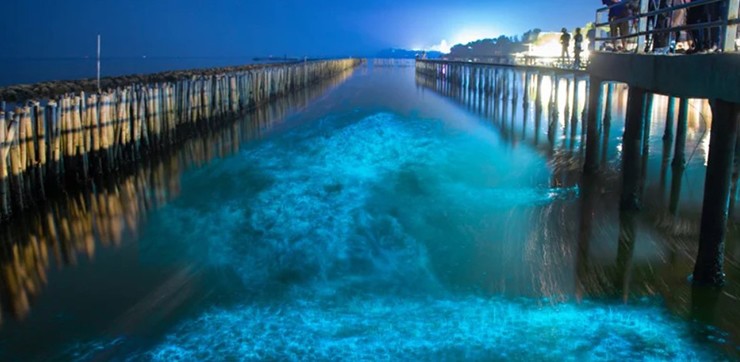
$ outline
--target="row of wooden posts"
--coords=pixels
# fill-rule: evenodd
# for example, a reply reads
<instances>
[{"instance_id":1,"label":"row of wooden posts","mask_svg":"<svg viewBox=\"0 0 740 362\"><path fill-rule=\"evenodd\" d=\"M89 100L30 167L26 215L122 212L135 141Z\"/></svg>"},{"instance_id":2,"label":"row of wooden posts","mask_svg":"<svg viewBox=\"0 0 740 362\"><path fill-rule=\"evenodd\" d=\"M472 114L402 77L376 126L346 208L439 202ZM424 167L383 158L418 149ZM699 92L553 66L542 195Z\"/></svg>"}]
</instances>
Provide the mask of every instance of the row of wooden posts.
<instances>
[{"instance_id":1,"label":"row of wooden posts","mask_svg":"<svg viewBox=\"0 0 740 362\"><path fill-rule=\"evenodd\" d=\"M286 118L349 77L351 70L346 70L332 77L253 109L246 116L207 130L197 137L190 138L169 149L143 160L140 165L98 180L94 194L83 190L68 193L67 197L57 198L25 213L23 217L0 226L0 239L8 242L0 248L0 306L18 320L26 317L32 308L32 301L46 288L48 268L76 265L79 259L93 259L98 248L118 247L126 234L137 234L141 223L149 212L167 204L180 194L182 172L194 167L199 167L217 158L222 158L239 152L243 143L260 137ZM0 312L0 324L4 314Z\"/></svg>"},{"instance_id":2,"label":"row of wooden posts","mask_svg":"<svg viewBox=\"0 0 740 362\"><path fill-rule=\"evenodd\" d=\"M725 237L730 206L734 203L734 194L738 187L738 171L740 164L740 145L737 145L738 125L740 118L740 105L718 99L710 101L713 117L699 239L699 249L693 275L694 283L698 285L723 285L725 278L723 269ZM620 210L627 213L635 213L641 208L642 180L647 162L649 129L652 116L654 95L650 91L629 85L622 150L622 185ZM418 74L461 86L495 93L508 91L502 85L508 78L498 76L500 68L485 64L468 64L457 62L435 61L417 61L416 68ZM605 80L590 76L587 100L584 110L583 129L585 133L585 156L583 169L584 173L596 173L600 167L600 146L601 132L611 119L609 106L603 113L604 103L611 105L612 85ZM669 96L666 118L666 126L663 137L666 142L673 142L675 132L674 153L672 165L675 174L682 174L686 161L685 148L687 132L688 99ZM543 70L555 74L562 74L563 70ZM670 209L675 213L676 205L672 197ZM678 104L678 118L674 111ZM677 118L675 131L673 127L675 117ZM538 73L543 69L532 69ZM521 67L528 70L533 67ZM585 73L576 71L576 75Z\"/></svg>"},{"instance_id":3,"label":"row of wooden posts","mask_svg":"<svg viewBox=\"0 0 740 362\"><path fill-rule=\"evenodd\" d=\"M581 125L582 114L585 108L580 88L587 80L581 75L557 76L548 73L522 71L512 68L479 67L481 69L472 69L465 81L459 84L421 73L417 73L417 84L425 86L457 100L473 111L477 112L494 121L501 128L502 136L515 142L526 139L528 130L526 128L530 116L529 111L531 105L534 109L534 124L533 141L535 148L540 146L540 126L543 120L543 114L547 114L544 127L551 151L557 139L562 138L564 142L570 141L570 148L574 147L580 140L580 131L586 131ZM520 137L514 136L514 123L518 110L517 105L521 103L523 110L523 123ZM548 96L544 94L547 87L542 83L545 78L550 78ZM561 115L560 102L565 95L564 107ZM559 92L562 85L565 92Z\"/></svg>"},{"instance_id":4,"label":"row of wooden posts","mask_svg":"<svg viewBox=\"0 0 740 362\"><path fill-rule=\"evenodd\" d=\"M64 94L53 99L31 100L10 110L4 103L0 109L0 218L7 219L16 211L26 208L36 200L45 199L47 192L67 186L84 184L95 175L109 173L134 162L147 154L164 148L228 118L290 92L353 67L361 63L359 58L273 65L235 72L212 75L202 75L174 81L151 84L135 84L125 87L106 90L98 94Z\"/></svg>"}]
</instances>

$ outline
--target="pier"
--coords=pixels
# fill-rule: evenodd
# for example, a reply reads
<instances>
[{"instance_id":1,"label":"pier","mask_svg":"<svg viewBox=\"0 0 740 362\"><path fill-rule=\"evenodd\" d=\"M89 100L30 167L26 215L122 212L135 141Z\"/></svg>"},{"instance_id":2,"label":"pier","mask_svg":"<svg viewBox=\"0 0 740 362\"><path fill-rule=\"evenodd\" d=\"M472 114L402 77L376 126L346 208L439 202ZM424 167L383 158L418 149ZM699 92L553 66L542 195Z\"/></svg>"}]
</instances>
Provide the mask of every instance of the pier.
<instances>
[{"instance_id":1,"label":"pier","mask_svg":"<svg viewBox=\"0 0 740 362\"><path fill-rule=\"evenodd\" d=\"M586 173L599 173L603 133L609 131L613 84L627 84L629 91L623 140L621 197L620 208L626 215L640 211L643 189L642 182L648 150L647 139L652 116L654 95L669 96L666 118L664 139L668 148L675 147L672 163L674 172L680 173L685 164L685 154L687 99L708 99L712 110L712 129L707 167L699 245L692 281L697 285L723 285L725 278L723 268L725 236L730 205L734 205L737 183L736 141L737 127L740 115L740 55L728 46L725 53L704 54L688 56L641 53L625 53L593 52L586 71L539 66L423 60L417 61L417 74L452 85L457 89L469 88L476 92L493 95L494 99L506 98L500 85L509 82L508 69L515 69L514 74L524 74L525 98L534 85L535 107L535 124L541 116L542 108L558 100L542 101L542 77L574 81L587 78L589 83L581 126L585 139L582 169ZM725 40L733 43L737 13L729 13ZM573 109L571 122L574 131L579 121L577 109ZM649 31L632 35L640 44ZM678 117L675 121L675 104L679 104ZM572 97L579 99L577 87ZM599 38L600 41L610 41L614 38ZM680 182L680 177L674 178L674 182ZM729 5L738 7L736 1Z\"/></svg>"},{"instance_id":2,"label":"pier","mask_svg":"<svg viewBox=\"0 0 740 362\"><path fill-rule=\"evenodd\" d=\"M617 361L649 360L706 361L740 360L740 56L738 34L740 0L610 2L590 15L573 2L516 3L505 9L489 2L441 3L408 2L390 9L379 3L295 3L288 9L273 1L163 4L159 2L113 3L106 7L26 0L10 6L8 14L24 23L7 27L5 56L1 56L0 119L0 361L440 360ZM165 18L167 27L132 28L132 24L160 24Z\"/></svg>"}]
</instances>

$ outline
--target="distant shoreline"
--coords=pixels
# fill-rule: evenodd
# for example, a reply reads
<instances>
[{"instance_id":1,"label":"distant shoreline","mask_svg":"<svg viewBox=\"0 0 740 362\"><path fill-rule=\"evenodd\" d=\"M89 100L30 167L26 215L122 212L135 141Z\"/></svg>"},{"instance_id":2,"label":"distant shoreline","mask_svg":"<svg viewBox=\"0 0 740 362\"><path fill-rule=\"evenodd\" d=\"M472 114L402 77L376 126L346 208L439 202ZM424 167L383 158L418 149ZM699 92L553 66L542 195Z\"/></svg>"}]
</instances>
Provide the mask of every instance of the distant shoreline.
<instances>
[{"instance_id":1,"label":"distant shoreline","mask_svg":"<svg viewBox=\"0 0 740 362\"><path fill-rule=\"evenodd\" d=\"M294 64L300 60L284 60L267 63L239 65L233 66L189 69L139 74L134 74L101 78L101 89L104 90L113 88L124 87L135 84L140 84L177 81L177 80L200 76L208 76L230 72L244 71L286 64ZM0 101L14 103L22 102L33 99L51 98L65 94L82 92L94 93L98 91L96 78L85 78L74 80L60 80L21 84L0 87ZM315 61L319 59L308 60Z\"/></svg>"}]
</instances>

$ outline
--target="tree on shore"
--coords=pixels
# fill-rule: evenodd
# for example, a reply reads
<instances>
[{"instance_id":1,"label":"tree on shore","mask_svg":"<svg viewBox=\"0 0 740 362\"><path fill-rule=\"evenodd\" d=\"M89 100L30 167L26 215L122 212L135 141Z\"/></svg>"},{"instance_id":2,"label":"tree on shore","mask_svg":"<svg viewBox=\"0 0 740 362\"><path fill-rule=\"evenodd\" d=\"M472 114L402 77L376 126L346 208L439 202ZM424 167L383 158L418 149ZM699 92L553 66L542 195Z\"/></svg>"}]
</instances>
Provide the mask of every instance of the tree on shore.
<instances>
[{"instance_id":1,"label":"tree on shore","mask_svg":"<svg viewBox=\"0 0 740 362\"><path fill-rule=\"evenodd\" d=\"M511 55L512 54L525 51L528 44L535 41L541 32L541 29L530 29L521 36L508 36L502 35L495 39L490 38L473 41L466 44L458 44L452 47L450 52L447 58L464 58L468 59L473 58L486 58Z\"/></svg>"}]
</instances>

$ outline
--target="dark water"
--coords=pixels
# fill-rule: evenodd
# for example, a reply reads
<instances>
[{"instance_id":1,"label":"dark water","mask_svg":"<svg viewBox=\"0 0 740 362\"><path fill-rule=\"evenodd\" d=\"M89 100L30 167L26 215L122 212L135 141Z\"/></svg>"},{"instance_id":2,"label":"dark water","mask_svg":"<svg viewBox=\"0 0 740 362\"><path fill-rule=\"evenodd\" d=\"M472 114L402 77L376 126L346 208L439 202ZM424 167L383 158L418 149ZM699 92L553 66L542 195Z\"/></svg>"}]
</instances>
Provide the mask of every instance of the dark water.
<instances>
[{"instance_id":1,"label":"dark water","mask_svg":"<svg viewBox=\"0 0 740 362\"><path fill-rule=\"evenodd\" d=\"M5 58L0 58L0 87L17 84L27 84L47 81L95 78L97 74L97 61L95 57L79 58L27 58L23 59ZM122 57L120 58L104 58L101 62L101 76L104 77L162 72L166 71L230 66L254 63L253 57L192 57L188 58L166 57Z\"/></svg>"},{"instance_id":2,"label":"dark water","mask_svg":"<svg viewBox=\"0 0 740 362\"><path fill-rule=\"evenodd\" d=\"M620 147L626 92L617 86L611 126L604 129L604 173L587 179L581 175L583 148L579 116L585 96L582 91L574 129L566 79L559 82L556 107L523 107L521 73L504 101L416 76L412 68L367 68L294 96L148 163L125 177L100 183L92 194L72 195L28 216L4 231L1 260L3 323L0 329L0 360L11 360L376 360L729 360L738 357L740 314L736 237L733 225L727 248L728 286L721 291L693 290L685 279L693 269L710 121L700 102L693 102L688 145L689 164L682 176L677 215L669 213L671 169L663 166L663 99L656 99L641 213L619 215ZM548 77L542 85L549 90L553 83Z\"/></svg>"}]
</instances>

